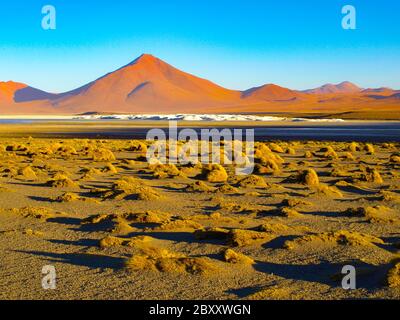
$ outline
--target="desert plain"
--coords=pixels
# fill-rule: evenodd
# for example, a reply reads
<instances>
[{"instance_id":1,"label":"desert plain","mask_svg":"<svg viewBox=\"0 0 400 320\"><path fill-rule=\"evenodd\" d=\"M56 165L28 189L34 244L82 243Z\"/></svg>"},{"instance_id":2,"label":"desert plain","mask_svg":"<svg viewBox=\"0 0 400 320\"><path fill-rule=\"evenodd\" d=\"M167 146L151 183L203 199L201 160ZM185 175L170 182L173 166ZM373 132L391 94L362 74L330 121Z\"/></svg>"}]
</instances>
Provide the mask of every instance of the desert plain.
<instances>
[{"instance_id":1,"label":"desert plain","mask_svg":"<svg viewBox=\"0 0 400 320\"><path fill-rule=\"evenodd\" d=\"M50 137L11 132L11 125L2 124L0 139L0 299L267 299L400 299L400 144L395 142L259 141L255 143L255 169L252 175L236 176L233 164L148 165L145 152L151 143L145 140ZM357 288L349 291L342 288L342 268L347 265L354 266L357 272ZM42 268L47 265L55 266L57 275L56 290L44 290L42 286Z\"/></svg>"}]
</instances>

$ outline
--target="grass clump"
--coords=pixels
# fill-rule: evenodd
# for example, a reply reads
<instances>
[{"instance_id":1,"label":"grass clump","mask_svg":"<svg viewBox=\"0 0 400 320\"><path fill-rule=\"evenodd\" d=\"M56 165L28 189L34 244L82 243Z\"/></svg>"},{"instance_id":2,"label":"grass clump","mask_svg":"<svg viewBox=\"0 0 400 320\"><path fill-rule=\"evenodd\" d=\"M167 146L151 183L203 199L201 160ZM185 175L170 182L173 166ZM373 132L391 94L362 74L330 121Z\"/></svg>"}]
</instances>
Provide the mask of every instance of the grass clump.
<instances>
[{"instance_id":1,"label":"grass clump","mask_svg":"<svg viewBox=\"0 0 400 320\"><path fill-rule=\"evenodd\" d=\"M95 161L107 161L105 162L115 161L116 159L116 158L112 151L109 150L105 148L99 148L97 149L92 151L92 160Z\"/></svg>"},{"instance_id":2,"label":"grass clump","mask_svg":"<svg viewBox=\"0 0 400 320\"><path fill-rule=\"evenodd\" d=\"M298 174L290 177L289 176L289 181L291 182L303 184L307 186L318 186L320 182L319 183L319 178L315 170L311 169L307 169L296 173Z\"/></svg>"},{"instance_id":3,"label":"grass clump","mask_svg":"<svg viewBox=\"0 0 400 320\"><path fill-rule=\"evenodd\" d=\"M63 173L56 173L53 178L47 181L46 185L57 188L78 188L79 186L79 184L70 179L68 176Z\"/></svg>"},{"instance_id":4,"label":"grass clump","mask_svg":"<svg viewBox=\"0 0 400 320\"><path fill-rule=\"evenodd\" d=\"M203 227L201 224L192 220L183 218L179 216L175 216L177 217L172 217L170 221L167 221L160 224L151 230L155 231L167 231L172 230L170 231L179 230L191 230L202 229Z\"/></svg>"},{"instance_id":5,"label":"grass clump","mask_svg":"<svg viewBox=\"0 0 400 320\"><path fill-rule=\"evenodd\" d=\"M246 188L247 187L255 188L260 187L267 187L267 184L263 177L255 175L250 175L246 177L239 181L238 186Z\"/></svg>"},{"instance_id":6,"label":"grass clump","mask_svg":"<svg viewBox=\"0 0 400 320\"><path fill-rule=\"evenodd\" d=\"M368 222L373 223L381 223L390 222L392 223L396 221L395 216L390 208L383 206L370 206L366 207L350 208L344 211L344 214L350 216L362 217L366 218Z\"/></svg>"},{"instance_id":7,"label":"grass clump","mask_svg":"<svg viewBox=\"0 0 400 320\"><path fill-rule=\"evenodd\" d=\"M37 175L36 174L32 168L31 166L25 166L25 167L18 170L18 175L29 180L35 180L37 179Z\"/></svg>"},{"instance_id":8,"label":"grass clump","mask_svg":"<svg viewBox=\"0 0 400 320\"><path fill-rule=\"evenodd\" d=\"M113 174L117 174L118 172L117 168L111 163L110 162L106 164L101 170L102 172L107 173Z\"/></svg>"},{"instance_id":9,"label":"grass clump","mask_svg":"<svg viewBox=\"0 0 400 320\"><path fill-rule=\"evenodd\" d=\"M136 230L128 224L126 220L122 217L116 214L96 214L98 215L93 215L81 221L81 224L85 226L90 226L97 229L102 230L113 233L123 234L130 233Z\"/></svg>"},{"instance_id":10,"label":"grass clump","mask_svg":"<svg viewBox=\"0 0 400 320\"><path fill-rule=\"evenodd\" d=\"M229 184L224 184L220 186L219 186L216 191L225 194L234 194L239 193L239 189Z\"/></svg>"},{"instance_id":11,"label":"grass clump","mask_svg":"<svg viewBox=\"0 0 400 320\"><path fill-rule=\"evenodd\" d=\"M319 195L331 197L335 198L342 198L343 196L343 194L334 186L329 186L324 184L320 184L318 185L313 187L312 190L315 191L311 194L314 195Z\"/></svg>"},{"instance_id":12,"label":"grass clump","mask_svg":"<svg viewBox=\"0 0 400 320\"><path fill-rule=\"evenodd\" d=\"M152 237L141 235L143 236L137 236L130 238L123 238L112 236L107 236L99 241L99 247L104 249L105 248L118 246L137 247L141 247L151 242L153 239Z\"/></svg>"},{"instance_id":13,"label":"grass clump","mask_svg":"<svg viewBox=\"0 0 400 320\"><path fill-rule=\"evenodd\" d=\"M60 202L70 202L77 201L81 199L82 198L74 193L68 192L65 193L59 196L55 199L55 201Z\"/></svg>"},{"instance_id":14,"label":"grass clump","mask_svg":"<svg viewBox=\"0 0 400 320\"><path fill-rule=\"evenodd\" d=\"M177 273L183 273L205 275L213 274L218 268L212 263L211 259L203 257L188 257L182 253L173 252L163 248L148 247L142 249L140 254L138 254L126 260L125 266L128 270L133 271L149 270L154 272Z\"/></svg>"},{"instance_id":15,"label":"grass clump","mask_svg":"<svg viewBox=\"0 0 400 320\"><path fill-rule=\"evenodd\" d=\"M400 154L396 153L394 155L393 153L390 157L390 160L388 160L392 163L396 164L400 164Z\"/></svg>"},{"instance_id":16,"label":"grass clump","mask_svg":"<svg viewBox=\"0 0 400 320\"><path fill-rule=\"evenodd\" d=\"M208 228L195 230L194 233L194 237L199 240L225 240L228 238L229 230L221 228L215 227L210 227Z\"/></svg>"},{"instance_id":17,"label":"grass clump","mask_svg":"<svg viewBox=\"0 0 400 320\"><path fill-rule=\"evenodd\" d=\"M252 230L234 229L230 230L227 237L227 241L229 245L236 247L246 246L260 241L264 241L265 242L270 240L274 238L275 236L265 232L261 232Z\"/></svg>"},{"instance_id":18,"label":"grass clump","mask_svg":"<svg viewBox=\"0 0 400 320\"><path fill-rule=\"evenodd\" d=\"M226 182L228 178L228 175L224 167L219 164L212 164L205 166L202 168L202 172L201 177L207 181L216 183L219 182Z\"/></svg>"},{"instance_id":19,"label":"grass clump","mask_svg":"<svg viewBox=\"0 0 400 320\"><path fill-rule=\"evenodd\" d=\"M400 287L400 262L398 258L392 261L393 266L390 268L387 274L386 280L387 284L390 288L395 288Z\"/></svg>"},{"instance_id":20,"label":"grass clump","mask_svg":"<svg viewBox=\"0 0 400 320\"><path fill-rule=\"evenodd\" d=\"M243 254L237 252L233 250L228 248L229 249L224 250L222 254L223 258L224 261L233 264L241 264L250 265L255 263L254 260L247 256Z\"/></svg>"},{"instance_id":21,"label":"grass clump","mask_svg":"<svg viewBox=\"0 0 400 320\"><path fill-rule=\"evenodd\" d=\"M25 218L33 218L42 220L46 220L50 218L53 218L56 214L60 214L61 213L57 213L50 209L45 207L24 207L22 208L17 208L9 209L12 213L20 215Z\"/></svg>"},{"instance_id":22,"label":"grass clump","mask_svg":"<svg viewBox=\"0 0 400 320\"><path fill-rule=\"evenodd\" d=\"M287 198L289 199L284 199L281 204L281 205L286 206L293 208L293 207L306 206L311 206L314 204L312 203L301 199L293 198Z\"/></svg>"},{"instance_id":23,"label":"grass clump","mask_svg":"<svg viewBox=\"0 0 400 320\"><path fill-rule=\"evenodd\" d=\"M369 235L351 231L343 230L332 232L323 232L323 233L307 235L299 237L293 240L287 240L284 244L284 248L289 249L293 249L304 244L309 243L317 244L336 245L363 246L370 246L376 244L383 244L384 242L382 239Z\"/></svg>"},{"instance_id":24,"label":"grass clump","mask_svg":"<svg viewBox=\"0 0 400 320\"><path fill-rule=\"evenodd\" d=\"M378 170L375 168L373 168L367 167L363 173L361 175L361 180L364 181L372 183L382 184L383 183L383 179L380 174Z\"/></svg>"},{"instance_id":25,"label":"grass clump","mask_svg":"<svg viewBox=\"0 0 400 320\"><path fill-rule=\"evenodd\" d=\"M195 192L206 193L215 191L215 188L212 187L201 181L197 181L193 183L188 185L183 189L186 191L191 192Z\"/></svg>"},{"instance_id":26,"label":"grass clump","mask_svg":"<svg viewBox=\"0 0 400 320\"><path fill-rule=\"evenodd\" d=\"M165 212L151 210L141 213L127 213L122 215L122 217L128 221L132 222L141 223L155 223L159 224L164 223L170 221L171 217L171 214Z\"/></svg>"},{"instance_id":27,"label":"grass clump","mask_svg":"<svg viewBox=\"0 0 400 320\"><path fill-rule=\"evenodd\" d=\"M348 151L355 153L353 152L361 151L361 148L359 144L355 142L351 142L348 146L348 148L347 146Z\"/></svg>"},{"instance_id":28,"label":"grass clump","mask_svg":"<svg viewBox=\"0 0 400 320\"><path fill-rule=\"evenodd\" d=\"M271 143L270 142L269 147L272 152L280 153L284 153L284 149L279 145L275 143Z\"/></svg>"},{"instance_id":29,"label":"grass clump","mask_svg":"<svg viewBox=\"0 0 400 320\"><path fill-rule=\"evenodd\" d=\"M333 148L334 147L329 146L327 147L322 149L321 151L324 152L323 157L329 159L335 160L339 158L336 152Z\"/></svg>"},{"instance_id":30,"label":"grass clump","mask_svg":"<svg viewBox=\"0 0 400 320\"><path fill-rule=\"evenodd\" d=\"M138 179L131 177L124 177L114 182L110 191L101 192L103 199L114 199L119 200L123 199L132 200L144 200L148 201L161 199L162 197L157 191L150 187L143 184L143 182Z\"/></svg>"},{"instance_id":31,"label":"grass clump","mask_svg":"<svg viewBox=\"0 0 400 320\"><path fill-rule=\"evenodd\" d=\"M373 145L369 143L367 143L366 145L365 143L364 149L367 153L367 154L371 155L375 153L375 149Z\"/></svg>"},{"instance_id":32,"label":"grass clump","mask_svg":"<svg viewBox=\"0 0 400 320\"><path fill-rule=\"evenodd\" d=\"M153 165L149 165L149 170L153 171L153 176L159 179L174 177L181 175L181 173L179 169L173 164L151 164Z\"/></svg>"}]
</instances>

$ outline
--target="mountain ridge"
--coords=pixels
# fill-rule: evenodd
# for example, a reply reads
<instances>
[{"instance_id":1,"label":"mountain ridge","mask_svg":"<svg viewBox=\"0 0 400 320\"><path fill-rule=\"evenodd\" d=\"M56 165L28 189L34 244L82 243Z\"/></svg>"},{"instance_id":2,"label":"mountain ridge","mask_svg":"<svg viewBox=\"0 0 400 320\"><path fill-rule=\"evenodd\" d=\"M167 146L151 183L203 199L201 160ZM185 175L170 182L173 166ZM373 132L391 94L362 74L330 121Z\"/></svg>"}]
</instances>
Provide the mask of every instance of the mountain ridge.
<instances>
[{"instance_id":1,"label":"mountain ridge","mask_svg":"<svg viewBox=\"0 0 400 320\"><path fill-rule=\"evenodd\" d=\"M271 111L283 109L295 110L299 108L310 111L333 108L342 109L378 108L382 109L388 106L393 109L399 107L398 91L388 88L363 89L348 81L337 84L326 84L317 88L300 91L279 86L271 83L241 91L228 89L210 81L180 70L158 58L150 54L143 54L131 62L88 83L78 88L59 94L49 93L32 87L26 84L9 81L0 83L0 113L26 112L37 113L57 113L72 114L88 112L144 113L161 113L172 112L201 113L213 111L230 112L240 110L244 112L261 111Z\"/></svg>"}]
</instances>

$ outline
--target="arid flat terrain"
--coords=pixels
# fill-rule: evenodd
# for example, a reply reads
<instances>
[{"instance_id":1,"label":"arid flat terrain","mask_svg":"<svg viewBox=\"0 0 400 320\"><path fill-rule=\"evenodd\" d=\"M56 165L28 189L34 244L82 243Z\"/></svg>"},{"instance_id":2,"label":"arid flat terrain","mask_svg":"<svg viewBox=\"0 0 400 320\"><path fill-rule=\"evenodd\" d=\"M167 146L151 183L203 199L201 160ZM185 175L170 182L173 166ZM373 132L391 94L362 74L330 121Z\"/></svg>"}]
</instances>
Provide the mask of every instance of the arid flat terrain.
<instances>
[{"instance_id":1,"label":"arid flat terrain","mask_svg":"<svg viewBox=\"0 0 400 320\"><path fill-rule=\"evenodd\" d=\"M400 298L400 232L400 156L398 143L306 142L256 141L254 175L236 176L232 165L149 165L145 157L149 142L136 140L113 140L6 137L0 139L0 299L331 299ZM341 268L351 264L357 269L357 290L343 290ZM46 265L54 265L57 273L57 289L43 290L41 268Z\"/></svg>"}]
</instances>

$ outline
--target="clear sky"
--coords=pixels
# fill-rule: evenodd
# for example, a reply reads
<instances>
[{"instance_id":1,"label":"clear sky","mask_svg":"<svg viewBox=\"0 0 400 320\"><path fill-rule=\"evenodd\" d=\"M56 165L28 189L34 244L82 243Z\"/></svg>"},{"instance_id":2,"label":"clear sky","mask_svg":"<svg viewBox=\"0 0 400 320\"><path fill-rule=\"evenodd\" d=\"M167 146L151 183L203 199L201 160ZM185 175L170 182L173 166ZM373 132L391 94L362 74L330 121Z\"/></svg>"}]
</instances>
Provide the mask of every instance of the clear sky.
<instances>
[{"instance_id":1,"label":"clear sky","mask_svg":"<svg viewBox=\"0 0 400 320\"><path fill-rule=\"evenodd\" d=\"M400 90L400 0L177 0L45 0L15 0L0 2L0 80L15 80L47 91L60 92L76 88L128 63L144 52L155 55L180 69L208 79L231 89L243 89L268 83L274 83L294 89L306 89L330 82L336 83L345 80L353 81L363 87L389 86ZM57 30L44 31L41 27L42 5L53 4L57 10ZM344 30L341 26L341 8L349 3L357 8L357 30Z\"/></svg>"}]
</instances>

